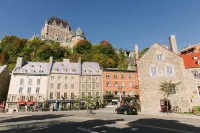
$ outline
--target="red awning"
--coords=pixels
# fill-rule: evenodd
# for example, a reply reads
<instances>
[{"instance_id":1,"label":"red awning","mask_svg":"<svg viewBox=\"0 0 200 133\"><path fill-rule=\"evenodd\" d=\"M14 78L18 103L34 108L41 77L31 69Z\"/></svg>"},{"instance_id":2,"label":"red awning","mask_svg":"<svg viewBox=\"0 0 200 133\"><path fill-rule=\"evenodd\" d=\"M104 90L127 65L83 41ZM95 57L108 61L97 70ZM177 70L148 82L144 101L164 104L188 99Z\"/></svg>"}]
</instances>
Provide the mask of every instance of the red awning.
<instances>
[{"instance_id":1,"label":"red awning","mask_svg":"<svg viewBox=\"0 0 200 133\"><path fill-rule=\"evenodd\" d=\"M29 105L33 105L34 103L34 101L31 101L26 103Z\"/></svg>"},{"instance_id":2,"label":"red awning","mask_svg":"<svg viewBox=\"0 0 200 133\"><path fill-rule=\"evenodd\" d=\"M24 101L19 101L18 103L21 105L27 103Z\"/></svg>"}]
</instances>

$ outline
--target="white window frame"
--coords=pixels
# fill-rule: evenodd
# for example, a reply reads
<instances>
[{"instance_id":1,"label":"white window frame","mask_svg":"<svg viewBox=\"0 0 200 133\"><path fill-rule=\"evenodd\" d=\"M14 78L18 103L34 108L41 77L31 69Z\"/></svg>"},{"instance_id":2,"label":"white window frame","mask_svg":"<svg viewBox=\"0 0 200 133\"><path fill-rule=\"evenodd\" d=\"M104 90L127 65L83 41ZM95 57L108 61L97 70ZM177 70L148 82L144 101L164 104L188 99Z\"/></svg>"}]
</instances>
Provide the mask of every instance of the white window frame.
<instances>
[{"instance_id":1,"label":"white window frame","mask_svg":"<svg viewBox=\"0 0 200 133\"><path fill-rule=\"evenodd\" d=\"M171 64L166 64L165 67L165 72L167 76L171 76L175 75L175 73L174 66ZM167 67L171 67L171 72L173 73L168 73L168 71Z\"/></svg>"},{"instance_id":2,"label":"white window frame","mask_svg":"<svg viewBox=\"0 0 200 133\"><path fill-rule=\"evenodd\" d=\"M156 59L157 61L161 61L164 60L164 56L162 54L158 54L157 56L156 54Z\"/></svg>"},{"instance_id":3,"label":"white window frame","mask_svg":"<svg viewBox=\"0 0 200 133\"><path fill-rule=\"evenodd\" d=\"M198 85L197 88L197 95L199 99L200 97L200 93L198 88L200 85Z\"/></svg>"},{"instance_id":4,"label":"white window frame","mask_svg":"<svg viewBox=\"0 0 200 133\"><path fill-rule=\"evenodd\" d=\"M151 65L149 69L150 73L150 74L152 77L156 77L158 74L158 67L154 66L156 65ZM152 68L155 68L155 72L153 72L152 72ZM153 73L154 73L156 74L154 75Z\"/></svg>"}]
</instances>

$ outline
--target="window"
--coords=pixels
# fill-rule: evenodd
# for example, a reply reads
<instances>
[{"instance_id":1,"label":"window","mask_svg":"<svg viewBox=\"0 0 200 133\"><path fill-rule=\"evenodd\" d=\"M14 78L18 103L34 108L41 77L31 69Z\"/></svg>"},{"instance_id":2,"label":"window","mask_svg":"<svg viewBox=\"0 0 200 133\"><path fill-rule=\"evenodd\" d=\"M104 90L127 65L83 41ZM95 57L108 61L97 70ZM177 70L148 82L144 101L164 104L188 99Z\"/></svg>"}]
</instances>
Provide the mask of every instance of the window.
<instances>
[{"instance_id":1,"label":"window","mask_svg":"<svg viewBox=\"0 0 200 133\"><path fill-rule=\"evenodd\" d=\"M57 99L60 99L60 92L57 92Z\"/></svg>"},{"instance_id":2,"label":"window","mask_svg":"<svg viewBox=\"0 0 200 133\"><path fill-rule=\"evenodd\" d=\"M85 89L85 84L82 84L82 89Z\"/></svg>"},{"instance_id":3,"label":"window","mask_svg":"<svg viewBox=\"0 0 200 133\"><path fill-rule=\"evenodd\" d=\"M82 80L85 80L85 76L82 76Z\"/></svg>"},{"instance_id":4,"label":"window","mask_svg":"<svg viewBox=\"0 0 200 133\"><path fill-rule=\"evenodd\" d=\"M12 96L12 97L11 101L14 102L16 101L16 96Z\"/></svg>"},{"instance_id":5,"label":"window","mask_svg":"<svg viewBox=\"0 0 200 133\"><path fill-rule=\"evenodd\" d=\"M71 80L72 81L74 81L74 77L72 75Z\"/></svg>"},{"instance_id":6,"label":"window","mask_svg":"<svg viewBox=\"0 0 200 133\"><path fill-rule=\"evenodd\" d=\"M122 83L122 87L125 87L125 83Z\"/></svg>"},{"instance_id":7,"label":"window","mask_svg":"<svg viewBox=\"0 0 200 133\"><path fill-rule=\"evenodd\" d=\"M118 92L116 91L114 91L114 95L117 95Z\"/></svg>"},{"instance_id":8,"label":"window","mask_svg":"<svg viewBox=\"0 0 200 133\"><path fill-rule=\"evenodd\" d=\"M22 79L24 78L20 79L20 85L24 85L24 79Z\"/></svg>"},{"instance_id":9,"label":"window","mask_svg":"<svg viewBox=\"0 0 200 133\"><path fill-rule=\"evenodd\" d=\"M32 84L32 79L29 79L28 84L29 85L31 86Z\"/></svg>"},{"instance_id":10,"label":"window","mask_svg":"<svg viewBox=\"0 0 200 133\"><path fill-rule=\"evenodd\" d=\"M60 89L61 85L61 83L58 83L57 88L58 89Z\"/></svg>"},{"instance_id":11,"label":"window","mask_svg":"<svg viewBox=\"0 0 200 133\"><path fill-rule=\"evenodd\" d=\"M116 82L114 82L115 87L119 86L118 85L118 83Z\"/></svg>"},{"instance_id":12,"label":"window","mask_svg":"<svg viewBox=\"0 0 200 133\"><path fill-rule=\"evenodd\" d=\"M19 90L19 94L22 94L23 88L24 87L20 87Z\"/></svg>"},{"instance_id":13,"label":"window","mask_svg":"<svg viewBox=\"0 0 200 133\"><path fill-rule=\"evenodd\" d=\"M123 95L127 94L125 93L127 92L123 91Z\"/></svg>"},{"instance_id":14,"label":"window","mask_svg":"<svg viewBox=\"0 0 200 133\"><path fill-rule=\"evenodd\" d=\"M40 88L38 87L36 87L36 94L39 94Z\"/></svg>"},{"instance_id":15,"label":"window","mask_svg":"<svg viewBox=\"0 0 200 133\"><path fill-rule=\"evenodd\" d=\"M88 81L91 81L91 76L88 76Z\"/></svg>"},{"instance_id":16,"label":"window","mask_svg":"<svg viewBox=\"0 0 200 133\"><path fill-rule=\"evenodd\" d=\"M71 89L74 89L74 84L71 84Z\"/></svg>"},{"instance_id":17,"label":"window","mask_svg":"<svg viewBox=\"0 0 200 133\"><path fill-rule=\"evenodd\" d=\"M68 89L68 84L65 84L65 89Z\"/></svg>"},{"instance_id":18,"label":"window","mask_svg":"<svg viewBox=\"0 0 200 133\"><path fill-rule=\"evenodd\" d=\"M39 101L42 101L42 96L39 96Z\"/></svg>"},{"instance_id":19,"label":"window","mask_svg":"<svg viewBox=\"0 0 200 133\"><path fill-rule=\"evenodd\" d=\"M98 92L96 92L96 96L99 97L100 95L100 93Z\"/></svg>"},{"instance_id":20,"label":"window","mask_svg":"<svg viewBox=\"0 0 200 133\"><path fill-rule=\"evenodd\" d=\"M71 99L74 99L74 93L72 91L71 95Z\"/></svg>"},{"instance_id":21,"label":"window","mask_svg":"<svg viewBox=\"0 0 200 133\"><path fill-rule=\"evenodd\" d=\"M86 88L91 89L91 84L88 84L88 87Z\"/></svg>"},{"instance_id":22,"label":"window","mask_svg":"<svg viewBox=\"0 0 200 133\"><path fill-rule=\"evenodd\" d=\"M107 87L110 87L110 83L108 81L106 84Z\"/></svg>"},{"instance_id":23,"label":"window","mask_svg":"<svg viewBox=\"0 0 200 133\"><path fill-rule=\"evenodd\" d=\"M163 60L163 56L161 55L156 55L156 59L159 61Z\"/></svg>"},{"instance_id":24,"label":"window","mask_svg":"<svg viewBox=\"0 0 200 133\"><path fill-rule=\"evenodd\" d=\"M82 97L85 97L85 92L82 92Z\"/></svg>"},{"instance_id":25,"label":"window","mask_svg":"<svg viewBox=\"0 0 200 133\"><path fill-rule=\"evenodd\" d=\"M173 75L173 71L171 66L166 66L166 69L167 75Z\"/></svg>"},{"instance_id":26,"label":"window","mask_svg":"<svg viewBox=\"0 0 200 133\"><path fill-rule=\"evenodd\" d=\"M96 88L99 89L100 88L100 84L98 83L96 83Z\"/></svg>"},{"instance_id":27,"label":"window","mask_svg":"<svg viewBox=\"0 0 200 133\"><path fill-rule=\"evenodd\" d=\"M62 80L61 79L61 76L58 76L58 81Z\"/></svg>"},{"instance_id":28,"label":"window","mask_svg":"<svg viewBox=\"0 0 200 133\"><path fill-rule=\"evenodd\" d=\"M130 87L133 87L133 83L131 81L129 84Z\"/></svg>"},{"instance_id":29,"label":"window","mask_svg":"<svg viewBox=\"0 0 200 133\"><path fill-rule=\"evenodd\" d=\"M151 67L151 76L156 76L157 75L157 71L156 67Z\"/></svg>"},{"instance_id":30,"label":"window","mask_svg":"<svg viewBox=\"0 0 200 133\"><path fill-rule=\"evenodd\" d=\"M198 86L198 96L200 96L200 86Z\"/></svg>"},{"instance_id":31,"label":"window","mask_svg":"<svg viewBox=\"0 0 200 133\"><path fill-rule=\"evenodd\" d=\"M124 74L122 74L122 79L124 79Z\"/></svg>"},{"instance_id":32,"label":"window","mask_svg":"<svg viewBox=\"0 0 200 133\"><path fill-rule=\"evenodd\" d=\"M33 101L33 98L35 97L31 96L30 97L30 101Z\"/></svg>"},{"instance_id":33,"label":"window","mask_svg":"<svg viewBox=\"0 0 200 133\"><path fill-rule=\"evenodd\" d=\"M21 96L21 101L24 101L25 100L25 96Z\"/></svg>"},{"instance_id":34,"label":"window","mask_svg":"<svg viewBox=\"0 0 200 133\"><path fill-rule=\"evenodd\" d=\"M117 79L117 73L114 74L114 79Z\"/></svg>"},{"instance_id":35,"label":"window","mask_svg":"<svg viewBox=\"0 0 200 133\"><path fill-rule=\"evenodd\" d=\"M67 93L64 93L64 98L67 99Z\"/></svg>"},{"instance_id":36,"label":"window","mask_svg":"<svg viewBox=\"0 0 200 133\"><path fill-rule=\"evenodd\" d=\"M129 74L129 79L132 79L132 74Z\"/></svg>"},{"instance_id":37,"label":"window","mask_svg":"<svg viewBox=\"0 0 200 133\"><path fill-rule=\"evenodd\" d=\"M54 83L51 83L50 88L51 89L55 88L54 87Z\"/></svg>"},{"instance_id":38,"label":"window","mask_svg":"<svg viewBox=\"0 0 200 133\"><path fill-rule=\"evenodd\" d=\"M111 91L106 91L106 95L111 95Z\"/></svg>"},{"instance_id":39,"label":"window","mask_svg":"<svg viewBox=\"0 0 200 133\"><path fill-rule=\"evenodd\" d=\"M54 76L51 76L51 81L55 80L54 79Z\"/></svg>"},{"instance_id":40,"label":"window","mask_svg":"<svg viewBox=\"0 0 200 133\"><path fill-rule=\"evenodd\" d=\"M41 79L37 79L37 84L39 87Z\"/></svg>"},{"instance_id":41,"label":"window","mask_svg":"<svg viewBox=\"0 0 200 133\"><path fill-rule=\"evenodd\" d=\"M65 81L69 80L68 79L68 76L65 76Z\"/></svg>"},{"instance_id":42,"label":"window","mask_svg":"<svg viewBox=\"0 0 200 133\"><path fill-rule=\"evenodd\" d=\"M100 78L98 77L96 77L96 81L99 81Z\"/></svg>"},{"instance_id":43,"label":"window","mask_svg":"<svg viewBox=\"0 0 200 133\"><path fill-rule=\"evenodd\" d=\"M88 92L88 96L91 96L91 92Z\"/></svg>"},{"instance_id":44,"label":"window","mask_svg":"<svg viewBox=\"0 0 200 133\"><path fill-rule=\"evenodd\" d=\"M27 94L30 94L31 92L31 87L28 87Z\"/></svg>"},{"instance_id":45,"label":"window","mask_svg":"<svg viewBox=\"0 0 200 133\"><path fill-rule=\"evenodd\" d=\"M50 92L50 99L53 99L53 92Z\"/></svg>"},{"instance_id":46,"label":"window","mask_svg":"<svg viewBox=\"0 0 200 133\"><path fill-rule=\"evenodd\" d=\"M106 73L106 78L110 78L110 77L109 73Z\"/></svg>"}]
</instances>

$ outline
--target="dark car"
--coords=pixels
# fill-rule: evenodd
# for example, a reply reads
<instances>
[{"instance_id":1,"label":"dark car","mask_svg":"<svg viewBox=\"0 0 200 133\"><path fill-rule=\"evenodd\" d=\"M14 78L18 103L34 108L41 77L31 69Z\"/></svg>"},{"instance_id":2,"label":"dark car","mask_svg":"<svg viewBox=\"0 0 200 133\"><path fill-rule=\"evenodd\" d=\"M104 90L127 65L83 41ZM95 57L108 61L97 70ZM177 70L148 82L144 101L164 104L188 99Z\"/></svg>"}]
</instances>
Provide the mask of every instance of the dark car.
<instances>
[{"instance_id":1,"label":"dark car","mask_svg":"<svg viewBox=\"0 0 200 133\"><path fill-rule=\"evenodd\" d=\"M132 114L136 114L134 115L138 114L137 111L138 110L134 107L126 105L123 105L119 107L114 111L118 114L126 114L124 115Z\"/></svg>"}]
</instances>

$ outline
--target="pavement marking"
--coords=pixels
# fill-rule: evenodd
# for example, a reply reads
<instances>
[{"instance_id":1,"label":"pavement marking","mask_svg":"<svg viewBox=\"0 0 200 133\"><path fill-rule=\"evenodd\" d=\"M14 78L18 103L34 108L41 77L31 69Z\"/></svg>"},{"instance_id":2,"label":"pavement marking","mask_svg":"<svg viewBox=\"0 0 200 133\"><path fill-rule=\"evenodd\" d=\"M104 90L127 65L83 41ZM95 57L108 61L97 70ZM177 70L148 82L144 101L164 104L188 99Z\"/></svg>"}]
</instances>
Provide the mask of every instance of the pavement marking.
<instances>
[{"instance_id":1,"label":"pavement marking","mask_svg":"<svg viewBox=\"0 0 200 133\"><path fill-rule=\"evenodd\" d=\"M166 128L154 126L145 125L137 124L133 124L133 125L145 127L154 128L161 129L165 130L178 132L187 133L194 133L196 132L191 132L180 130L173 129L169 128Z\"/></svg>"}]
</instances>

